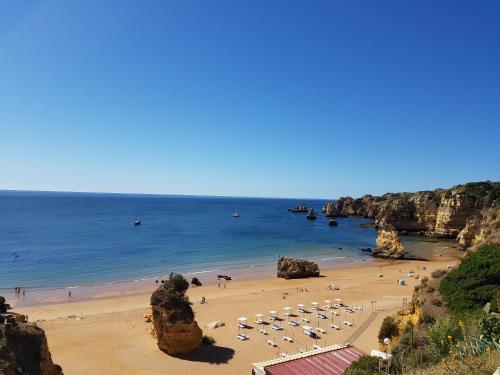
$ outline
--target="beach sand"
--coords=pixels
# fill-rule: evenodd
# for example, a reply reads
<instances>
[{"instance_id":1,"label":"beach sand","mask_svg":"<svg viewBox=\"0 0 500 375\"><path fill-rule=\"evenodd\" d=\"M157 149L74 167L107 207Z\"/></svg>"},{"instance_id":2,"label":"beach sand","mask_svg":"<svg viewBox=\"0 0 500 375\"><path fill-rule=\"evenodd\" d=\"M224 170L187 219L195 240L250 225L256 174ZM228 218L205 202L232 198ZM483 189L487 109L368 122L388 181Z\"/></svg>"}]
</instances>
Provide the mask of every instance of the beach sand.
<instances>
[{"instance_id":1,"label":"beach sand","mask_svg":"<svg viewBox=\"0 0 500 375\"><path fill-rule=\"evenodd\" d=\"M133 290L118 289L112 286L93 295L88 299L79 302L78 291L74 291L74 297L70 303L65 290L55 291L39 305L15 308L15 311L29 316L30 321L36 321L45 330L53 360L63 367L65 374L234 374L251 374L252 363L275 358L282 353L296 354L298 348L311 349L315 341L304 334L300 327L293 328L284 321L282 325L286 328L286 335L294 337L295 343L288 343L282 340L285 331L275 332L267 326L270 336L259 335L257 325L253 323L255 314L261 312L267 317L270 310L277 310L282 318L283 307L290 306L296 311L297 304L302 303L309 307L314 300L322 304L325 299L342 298L344 303L353 306L363 306L363 311L348 315L347 319L354 320L354 327L348 327L341 323L346 317L334 317L334 323L341 325L341 330L334 330L328 327L332 319L320 320L312 314L311 325L328 329L326 334L321 334L317 344L322 346L349 342L367 353L372 349L378 349L377 334L382 320L402 307L403 298L411 298L413 287L420 282L407 276L408 270L413 269L421 277L430 276L431 271L455 264L456 258L435 257L430 261L397 261L375 260L371 262L322 270L323 277L297 280L285 280L274 277L228 282L226 288L220 288L215 284L189 289L188 294L192 302L198 323L206 334L216 339L216 346L203 346L184 357L172 357L159 350L151 333L151 323L144 322L143 314L149 310L149 298L156 285L152 283ZM243 342L237 339L237 319L242 316L247 317L250 325L255 328L245 331L251 340ZM224 321L227 326L212 330L204 327L213 320ZM280 347L274 349L265 343L268 338L275 339ZM330 284L338 285L341 290L333 291L327 289ZM402 277L408 283L403 287L396 282ZM207 298L208 304L199 304L202 296ZM287 299L282 298L283 292L288 292ZM383 272L384 278L376 277ZM300 292L303 287L309 291Z\"/></svg>"}]
</instances>

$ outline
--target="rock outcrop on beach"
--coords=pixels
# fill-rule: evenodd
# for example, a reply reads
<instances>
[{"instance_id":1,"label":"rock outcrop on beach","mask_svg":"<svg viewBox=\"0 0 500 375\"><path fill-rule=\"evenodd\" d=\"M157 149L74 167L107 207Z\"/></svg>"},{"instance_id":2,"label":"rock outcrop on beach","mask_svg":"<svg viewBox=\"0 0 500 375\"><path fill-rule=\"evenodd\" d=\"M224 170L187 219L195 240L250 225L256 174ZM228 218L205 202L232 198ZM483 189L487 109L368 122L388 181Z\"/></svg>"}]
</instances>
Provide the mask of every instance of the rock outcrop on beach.
<instances>
[{"instance_id":1,"label":"rock outcrop on beach","mask_svg":"<svg viewBox=\"0 0 500 375\"><path fill-rule=\"evenodd\" d=\"M454 186L449 189L438 189L431 191L421 191L414 193L387 193L380 197L368 195L355 199L351 197L343 197L339 199L333 208L331 203L325 205L324 210L340 215L359 216L374 219L376 226L391 224L399 231L436 237L456 239L461 232L465 230L460 236L463 246L469 246L474 243L488 211L495 207L500 196L500 182L487 181Z\"/></svg>"},{"instance_id":2,"label":"rock outcrop on beach","mask_svg":"<svg viewBox=\"0 0 500 375\"><path fill-rule=\"evenodd\" d=\"M150 302L152 307L153 329L153 333L157 340L158 347L163 351L169 354L185 354L197 348L202 342L203 334L194 318L194 313L188 298L185 294L190 284L181 275L175 274L171 274L168 280L156 289L152 295Z\"/></svg>"},{"instance_id":3,"label":"rock outcrop on beach","mask_svg":"<svg viewBox=\"0 0 500 375\"><path fill-rule=\"evenodd\" d=\"M372 255L378 257L385 258L400 259L404 257L404 246L398 237L398 233L396 229L392 224L386 224L379 228L377 233L376 244L376 248L372 250Z\"/></svg>"},{"instance_id":4,"label":"rock outcrop on beach","mask_svg":"<svg viewBox=\"0 0 500 375\"><path fill-rule=\"evenodd\" d=\"M323 214L327 217L346 217L347 215L345 214L340 212L337 208L336 204L333 202L327 202L327 203L322 209Z\"/></svg>"},{"instance_id":5,"label":"rock outcrop on beach","mask_svg":"<svg viewBox=\"0 0 500 375\"><path fill-rule=\"evenodd\" d=\"M292 279L312 277L317 277L320 275L320 271L318 265L314 262L301 259L286 257L282 257L278 260L277 269L277 275L279 278Z\"/></svg>"},{"instance_id":6,"label":"rock outcrop on beach","mask_svg":"<svg viewBox=\"0 0 500 375\"><path fill-rule=\"evenodd\" d=\"M15 322L10 321L5 314L3 317L9 321L8 324L0 323L0 374L13 375L62 375L63 371L59 365L53 363L44 331L35 324L26 322L24 316L12 313L8 314Z\"/></svg>"},{"instance_id":7,"label":"rock outcrop on beach","mask_svg":"<svg viewBox=\"0 0 500 375\"><path fill-rule=\"evenodd\" d=\"M296 213L304 213L308 212L308 208L306 204L302 204L298 206L293 208L289 208L288 211Z\"/></svg>"}]
</instances>

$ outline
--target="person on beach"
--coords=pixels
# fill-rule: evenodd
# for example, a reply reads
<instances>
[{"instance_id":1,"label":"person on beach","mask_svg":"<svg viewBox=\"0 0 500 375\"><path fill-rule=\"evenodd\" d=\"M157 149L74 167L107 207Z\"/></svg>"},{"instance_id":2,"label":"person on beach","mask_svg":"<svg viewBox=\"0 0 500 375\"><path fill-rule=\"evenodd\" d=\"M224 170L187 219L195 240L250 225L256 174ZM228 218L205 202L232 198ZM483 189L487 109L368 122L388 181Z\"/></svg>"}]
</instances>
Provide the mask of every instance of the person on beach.
<instances>
[{"instance_id":1,"label":"person on beach","mask_svg":"<svg viewBox=\"0 0 500 375\"><path fill-rule=\"evenodd\" d=\"M22 294L24 298L25 296L26 291L25 288L23 288L23 291Z\"/></svg>"},{"instance_id":2,"label":"person on beach","mask_svg":"<svg viewBox=\"0 0 500 375\"><path fill-rule=\"evenodd\" d=\"M68 292L68 297L71 301L72 295L72 293L70 289Z\"/></svg>"},{"instance_id":3,"label":"person on beach","mask_svg":"<svg viewBox=\"0 0 500 375\"><path fill-rule=\"evenodd\" d=\"M204 304L206 303L206 300L204 296L202 296L202 298L201 303Z\"/></svg>"}]
</instances>

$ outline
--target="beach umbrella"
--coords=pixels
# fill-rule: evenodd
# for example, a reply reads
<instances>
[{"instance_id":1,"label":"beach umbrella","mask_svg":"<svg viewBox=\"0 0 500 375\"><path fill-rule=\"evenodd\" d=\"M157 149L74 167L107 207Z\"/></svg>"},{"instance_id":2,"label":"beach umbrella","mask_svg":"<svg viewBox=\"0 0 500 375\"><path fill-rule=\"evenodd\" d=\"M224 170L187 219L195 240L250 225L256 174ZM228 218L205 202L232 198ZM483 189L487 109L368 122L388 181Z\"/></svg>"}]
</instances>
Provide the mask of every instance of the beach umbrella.
<instances>
[{"instance_id":1,"label":"beach umbrella","mask_svg":"<svg viewBox=\"0 0 500 375\"><path fill-rule=\"evenodd\" d=\"M332 301L330 300L324 300L324 301L326 305L325 307L327 308L331 308L331 305Z\"/></svg>"},{"instance_id":2,"label":"beach umbrella","mask_svg":"<svg viewBox=\"0 0 500 375\"><path fill-rule=\"evenodd\" d=\"M319 303L317 302L313 302L311 303L312 305L312 309L316 310L318 309Z\"/></svg>"},{"instance_id":3,"label":"beach umbrella","mask_svg":"<svg viewBox=\"0 0 500 375\"><path fill-rule=\"evenodd\" d=\"M298 309L301 313L302 312L305 310L305 305L303 304L298 304L297 307L298 305Z\"/></svg>"},{"instance_id":4,"label":"beach umbrella","mask_svg":"<svg viewBox=\"0 0 500 375\"><path fill-rule=\"evenodd\" d=\"M270 317L273 321L274 320L277 318L277 312L275 310L271 310L270 312L269 310Z\"/></svg>"},{"instance_id":5,"label":"beach umbrella","mask_svg":"<svg viewBox=\"0 0 500 375\"><path fill-rule=\"evenodd\" d=\"M264 317L263 316L263 314L259 313L255 314L255 317L260 318Z\"/></svg>"},{"instance_id":6,"label":"beach umbrella","mask_svg":"<svg viewBox=\"0 0 500 375\"><path fill-rule=\"evenodd\" d=\"M290 316L292 308L290 307L284 307L283 310L285 310L284 315L286 316Z\"/></svg>"}]
</instances>

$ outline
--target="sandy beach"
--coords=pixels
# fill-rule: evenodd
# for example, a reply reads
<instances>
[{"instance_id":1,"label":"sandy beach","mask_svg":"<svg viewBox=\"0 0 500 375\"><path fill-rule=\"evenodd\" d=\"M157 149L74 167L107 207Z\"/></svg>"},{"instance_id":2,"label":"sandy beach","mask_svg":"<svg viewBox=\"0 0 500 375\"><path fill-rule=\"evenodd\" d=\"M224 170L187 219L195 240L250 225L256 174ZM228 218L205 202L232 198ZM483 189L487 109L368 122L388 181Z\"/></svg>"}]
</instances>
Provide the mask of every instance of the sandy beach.
<instances>
[{"instance_id":1,"label":"sandy beach","mask_svg":"<svg viewBox=\"0 0 500 375\"><path fill-rule=\"evenodd\" d=\"M205 333L216 339L216 346L203 346L186 356L177 358L161 352L151 334L151 324L144 322L143 314L149 310L149 297L155 287L154 283L130 290L117 289L112 286L96 293L87 299L79 301L77 295L70 303L64 290L54 291L43 304L15 308L18 313L28 314L30 321L36 321L46 332L51 353L54 361L62 366L66 374L242 374L251 373L251 363L272 359L283 353L296 353L300 347L309 350L316 341L303 334L301 327L292 328L285 320L282 324L287 330L278 332L268 328L269 336L259 334L257 326L253 321L256 313L262 313L267 317L270 310L277 310L282 318L283 307L290 306L296 311L298 304L302 303L309 307L313 301L320 302L341 298L345 304L352 306L362 306L364 310L340 317L333 317L333 322L341 326L340 330L330 329L331 315L327 310L328 320L317 319L312 313L310 325L327 330L316 343L321 346L349 342L366 352L378 347L376 336L382 319L400 308L404 298L410 298L414 287L420 281L406 276L410 269L421 277L430 276L431 271L454 264L456 259L435 256L431 261L395 261L375 260L371 262L322 270L322 277L308 279L286 280L273 277L228 282L226 288L220 288L215 284L189 289L188 294L192 302L198 323ZM246 317L253 328L246 331L251 340L243 342L236 339L238 317ZM225 321L226 326L212 330L204 327L213 320ZM279 346L274 348L265 344L268 338L274 339ZM282 337L285 333L294 338L294 343L284 342ZM327 289L330 284L338 285L341 290L334 291ZM341 323L346 319L354 322L353 328ZM402 287L396 281L402 277L408 284ZM207 304L199 303L203 295L208 300ZM289 293L284 300L283 293Z\"/></svg>"}]
</instances>

